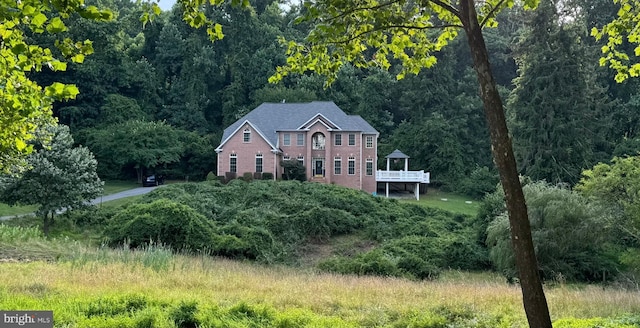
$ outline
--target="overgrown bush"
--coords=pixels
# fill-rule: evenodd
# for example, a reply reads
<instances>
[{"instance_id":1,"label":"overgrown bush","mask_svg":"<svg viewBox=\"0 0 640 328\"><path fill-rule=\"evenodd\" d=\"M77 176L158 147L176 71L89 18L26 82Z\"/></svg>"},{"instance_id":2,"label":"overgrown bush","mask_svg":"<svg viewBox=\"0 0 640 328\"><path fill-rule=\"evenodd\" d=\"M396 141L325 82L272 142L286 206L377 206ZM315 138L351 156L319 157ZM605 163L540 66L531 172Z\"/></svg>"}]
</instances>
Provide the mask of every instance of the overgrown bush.
<instances>
[{"instance_id":1,"label":"overgrown bush","mask_svg":"<svg viewBox=\"0 0 640 328\"><path fill-rule=\"evenodd\" d=\"M610 242L606 217L609 213L604 209L590 203L584 197L563 187L550 185L544 182L536 182L525 185L523 189L527 202L529 218L540 271L545 279L562 279L584 281L600 281L612 278L617 270L615 255L609 251ZM510 239L509 224L507 214L503 212L495 217L487 228L487 243L490 249L490 257L496 269L502 272L508 277L516 277L515 265Z\"/></svg>"},{"instance_id":2,"label":"overgrown bush","mask_svg":"<svg viewBox=\"0 0 640 328\"><path fill-rule=\"evenodd\" d=\"M188 250L195 251L206 250L211 246L214 229L210 221L191 207L166 199L161 199L148 203L134 204L121 211L112 218L108 224L105 232L110 244L115 245L126 243L135 248L150 243L158 243L167 245L176 250Z\"/></svg>"},{"instance_id":3,"label":"overgrown bush","mask_svg":"<svg viewBox=\"0 0 640 328\"><path fill-rule=\"evenodd\" d=\"M308 242L325 242L334 237L358 232L361 237L368 240L365 244L376 246L353 250L352 257L336 258L321 265L324 269L345 273L390 275L422 279L436 277L439 271L445 268L452 268L473 270L485 268L488 261L486 252L478 242L471 218L463 215L455 215L445 211L407 204L339 186L293 181L267 181L257 180L249 183L237 178L226 185L211 181L194 184L175 184L156 189L143 197L140 204L129 206L110 221L107 237L114 243L130 242L134 247L152 240L168 244L175 249L205 249L212 254L234 258L257 260L263 263L296 263ZM190 226L199 227L196 236L186 238L190 232L183 230ZM181 222L180 226L171 226L176 222ZM168 230L173 232L171 236L166 236Z\"/></svg>"}]
</instances>

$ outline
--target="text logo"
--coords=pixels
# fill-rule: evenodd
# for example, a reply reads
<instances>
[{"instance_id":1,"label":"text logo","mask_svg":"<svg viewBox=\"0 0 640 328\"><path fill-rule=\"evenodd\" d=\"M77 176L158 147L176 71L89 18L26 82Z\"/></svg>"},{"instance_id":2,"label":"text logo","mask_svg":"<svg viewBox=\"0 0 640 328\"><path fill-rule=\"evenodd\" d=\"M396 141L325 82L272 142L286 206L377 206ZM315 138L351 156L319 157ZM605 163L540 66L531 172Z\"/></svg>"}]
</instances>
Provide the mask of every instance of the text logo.
<instances>
[{"instance_id":1,"label":"text logo","mask_svg":"<svg viewBox=\"0 0 640 328\"><path fill-rule=\"evenodd\" d=\"M53 328L53 311L0 311L0 328L14 328L18 327L33 328Z\"/></svg>"}]
</instances>

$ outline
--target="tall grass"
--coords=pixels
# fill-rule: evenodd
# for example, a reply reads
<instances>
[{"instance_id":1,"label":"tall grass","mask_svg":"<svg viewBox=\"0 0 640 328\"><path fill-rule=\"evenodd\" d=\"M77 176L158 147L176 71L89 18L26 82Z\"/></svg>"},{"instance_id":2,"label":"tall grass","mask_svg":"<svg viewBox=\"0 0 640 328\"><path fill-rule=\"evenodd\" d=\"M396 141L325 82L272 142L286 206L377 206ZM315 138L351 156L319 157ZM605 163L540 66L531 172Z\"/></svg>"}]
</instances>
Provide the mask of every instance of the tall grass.
<instances>
[{"instance_id":1,"label":"tall grass","mask_svg":"<svg viewBox=\"0 0 640 328\"><path fill-rule=\"evenodd\" d=\"M204 256L175 255L159 246L138 251L120 250L85 250L58 262L5 263L0 271L0 309L48 309L54 311L57 327L190 327L189 322L204 327L512 327L526 327L519 286L505 284L498 276L490 274L473 274L457 271L446 272L441 280L425 282L379 277L365 277L326 274L283 267L268 267ZM640 300L634 292L587 286L579 288L561 286L547 289L552 316L562 327L630 327L640 322Z\"/></svg>"}]
</instances>

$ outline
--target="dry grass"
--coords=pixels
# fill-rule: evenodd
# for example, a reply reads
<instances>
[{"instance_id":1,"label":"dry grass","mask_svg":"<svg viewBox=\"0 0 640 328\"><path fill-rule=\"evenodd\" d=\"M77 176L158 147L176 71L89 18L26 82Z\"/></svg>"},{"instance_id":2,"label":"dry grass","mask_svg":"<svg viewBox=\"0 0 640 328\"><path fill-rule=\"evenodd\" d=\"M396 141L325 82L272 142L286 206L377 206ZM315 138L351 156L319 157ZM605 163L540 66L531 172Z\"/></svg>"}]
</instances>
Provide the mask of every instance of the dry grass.
<instances>
[{"instance_id":1,"label":"dry grass","mask_svg":"<svg viewBox=\"0 0 640 328\"><path fill-rule=\"evenodd\" d=\"M142 294L150 298L173 303L185 300L228 306L242 302L268 305L277 310L306 309L325 316L338 317L353 322L385 322L385 317L441 308L455 309L462 308L477 313L497 314L509 317L520 326L525 324L519 287L502 283L500 278L490 274L473 274L449 271L440 281L420 282L391 278L345 276L304 271L281 267L267 268L251 264L211 258L174 256L166 269L156 270L130 263L111 263L87 262L80 264L71 262L61 263L34 262L26 263L0 263L0 289L15 295L29 295L35 293L48 299L49 304L64 303L66 299L99 297L105 295ZM589 286L578 288L563 286L546 289L553 318L580 317L611 317L640 312L640 298L637 293ZM28 307L33 304L12 304Z\"/></svg>"}]
</instances>

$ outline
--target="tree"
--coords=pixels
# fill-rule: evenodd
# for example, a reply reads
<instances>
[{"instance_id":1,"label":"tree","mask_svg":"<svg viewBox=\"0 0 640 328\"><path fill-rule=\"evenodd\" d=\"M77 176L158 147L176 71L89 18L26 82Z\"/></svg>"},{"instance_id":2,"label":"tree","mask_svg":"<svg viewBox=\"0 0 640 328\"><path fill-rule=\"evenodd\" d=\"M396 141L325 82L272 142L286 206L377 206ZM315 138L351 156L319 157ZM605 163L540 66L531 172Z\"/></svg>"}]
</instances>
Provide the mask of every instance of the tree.
<instances>
[{"instance_id":1,"label":"tree","mask_svg":"<svg viewBox=\"0 0 640 328\"><path fill-rule=\"evenodd\" d=\"M86 6L82 0L54 0L50 1L38 0L13 1L3 2L0 12L0 60L0 107L2 111L0 118L0 172L6 173L32 151L34 147L27 142L34 138L38 128L54 122L52 116L52 104L54 100L73 99L78 93L76 86L53 83L43 88L30 78L29 73L41 71L45 68L54 71L65 71L67 63L55 57L50 49L28 42L28 34L57 34L68 30L64 22L73 14L77 14L84 18L95 20L111 20L111 12L98 10L95 6ZM82 62L85 55L92 53L91 41L75 42L68 38L57 40L55 44L63 57L75 62Z\"/></svg>"},{"instance_id":2,"label":"tree","mask_svg":"<svg viewBox=\"0 0 640 328\"><path fill-rule=\"evenodd\" d=\"M93 199L101 194L103 184L96 172L97 162L91 152L85 147L73 147L74 142L67 126L61 125L51 125L46 128L45 135L52 135L50 147L44 147L42 142L34 142L35 151L26 158L29 169L20 174L5 175L0 178L0 200L9 204L40 205L36 213L44 217L43 226L44 233L48 234L55 213L63 209L70 209L84 205L86 201Z\"/></svg>"},{"instance_id":3,"label":"tree","mask_svg":"<svg viewBox=\"0 0 640 328\"><path fill-rule=\"evenodd\" d=\"M564 182L573 185L579 180L582 170L595 164L598 146L604 137L603 113L607 111L609 102L603 89L596 84L594 76L596 64L588 61L589 48L580 41L580 25L570 22L562 22L555 1L544 0L527 20L531 28L526 29L517 47L520 76L514 80L516 88L511 92L508 103L509 110L512 114L512 131L515 136L514 145L522 174L530 177L534 180L544 180L554 183Z\"/></svg>"},{"instance_id":4,"label":"tree","mask_svg":"<svg viewBox=\"0 0 640 328\"><path fill-rule=\"evenodd\" d=\"M166 164L178 162L184 151L184 145L180 139L181 131L163 122L151 122L135 120L131 120L123 123L114 124L99 129L95 128L86 130L86 144L96 155L100 164L100 172L113 175L121 172L109 172L109 170L127 168L134 168L139 183L141 183L145 171Z\"/></svg>"},{"instance_id":5,"label":"tree","mask_svg":"<svg viewBox=\"0 0 640 328\"><path fill-rule=\"evenodd\" d=\"M611 216L616 220L610 224L622 232L621 237L630 241L630 243L640 246L640 156L625 157L627 158L616 157L612 159L611 164L601 163L595 165L592 169L583 171L583 176L576 188L577 191L597 202L602 202L612 207L614 215Z\"/></svg>"},{"instance_id":6,"label":"tree","mask_svg":"<svg viewBox=\"0 0 640 328\"><path fill-rule=\"evenodd\" d=\"M395 0L380 2L371 0L352 2L333 0L320 0L307 3L302 21L316 24L307 37L304 44L284 40L289 58L286 66L278 68L271 81L275 82L292 73L302 73L313 71L328 76L328 84L334 80L339 69L346 62L352 62L358 67L378 66L388 69L391 65L389 56L403 65L397 77L402 78L408 73L418 73L421 69L433 66L437 62L434 54L457 36L460 29L465 32L478 81L491 141L494 162L498 170L505 195L513 246L522 289L524 306L530 327L552 327L546 300L538 271L524 196L520 182L502 103L492 72L482 31L483 27L498 25L494 16L504 8L513 6L514 1L490 0L477 3L473 0L449 1L436 0L414 1ZM527 0L524 7L533 8L538 4L536 0Z\"/></svg>"},{"instance_id":7,"label":"tree","mask_svg":"<svg viewBox=\"0 0 640 328\"><path fill-rule=\"evenodd\" d=\"M600 27L598 26L592 28L591 33L597 40L606 39L606 44L601 49L603 55L600 59L600 66L608 66L616 72L615 80L620 83L630 77L636 77L640 76L640 62L637 61L640 57L640 2L636 0L614 0L613 2L619 6L616 18ZM633 55L628 54L633 50Z\"/></svg>"}]
</instances>

